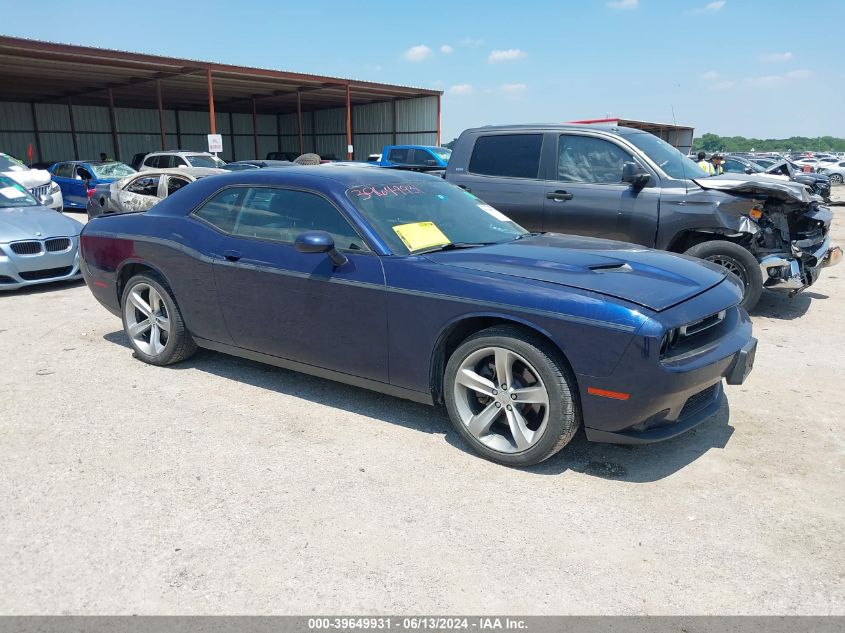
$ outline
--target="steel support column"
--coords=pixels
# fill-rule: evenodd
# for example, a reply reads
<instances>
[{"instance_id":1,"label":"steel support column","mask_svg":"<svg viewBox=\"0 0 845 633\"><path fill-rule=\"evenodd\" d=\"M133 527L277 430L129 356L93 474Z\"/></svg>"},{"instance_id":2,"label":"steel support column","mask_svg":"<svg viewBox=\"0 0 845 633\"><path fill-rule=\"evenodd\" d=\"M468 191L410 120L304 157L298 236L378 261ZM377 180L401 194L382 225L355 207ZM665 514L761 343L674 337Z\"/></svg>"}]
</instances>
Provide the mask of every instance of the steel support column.
<instances>
[{"instance_id":1,"label":"steel support column","mask_svg":"<svg viewBox=\"0 0 845 633\"><path fill-rule=\"evenodd\" d=\"M437 146L441 146L441 96L438 94L436 98L437 102Z\"/></svg>"},{"instance_id":2,"label":"steel support column","mask_svg":"<svg viewBox=\"0 0 845 633\"><path fill-rule=\"evenodd\" d=\"M353 143L352 129L351 126L352 121L351 112L351 102L350 87L348 83L346 85L346 126L347 148L347 160L353 160L353 153L349 150Z\"/></svg>"},{"instance_id":3,"label":"steel support column","mask_svg":"<svg viewBox=\"0 0 845 633\"><path fill-rule=\"evenodd\" d=\"M68 98L67 103L68 107L69 119L71 130L72 140L74 151L74 159L79 161L80 157L78 147L77 135L73 111L72 100L71 98Z\"/></svg>"},{"instance_id":4,"label":"steel support column","mask_svg":"<svg viewBox=\"0 0 845 633\"><path fill-rule=\"evenodd\" d=\"M252 122L254 142L254 155L256 159L260 159L258 146L257 125L257 119L256 100L254 97L252 100Z\"/></svg>"},{"instance_id":5,"label":"steel support column","mask_svg":"<svg viewBox=\"0 0 845 633\"><path fill-rule=\"evenodd\" d=\"M38 125L38 121L35 104L34 102L30 102L31 116L32 116L34 133L35 135L35 141L36 149L38 157L38 161L45 161L42 153L39 129Z\"/></svg>"},{"instance_id":6,"label":"steel support column","mask_svg":"<svg viewBox=\"0 0 845 633\"><path fill-rule=\"evenodd\" d=\"M212 76L212 71L209 67L207 71L208 104L209 108L210 126L210 134L216 134L216 120L214 106L214 100Z\"/></svg>"},{"instance_id":7,"label":"steel support column","mask_svg":"<svg viewBox=\"0 0 845 633\"><path fill-rule=\"evenodd\" d=\"M395 145L397 144L397 130L398 126L397 103L397 99L392 100L392 144Z\"/></svg>"},{"instance_id":8,"label":"steel support column","mask_svg":"<svg viewBox=\"0 0 845 633\"><path fill-rule=\"evenodd\" d=\"M167 150L166 141L165 121L161 85L161 81L156 79L156 89L158 113L159 117L160 130L161 150Z\"/></svg>"},{"instance_id":9,"label":"steel support column","mask_svg":"<svg viewBox=\"0 0 845 633\"><path fill-rule=\"evenodd\" d=\"M113 91L110 87L108 90L109 108L110 123L113 148L113 155L115 160L121 161L119 138L118 139L116 113L114 103Z\"/></svg>"},{"instance_id":10,"label":"steel support column","mask_svg":"<svg viewBox=\"0 0 845 633\"><path fill-rule=\"evenodd\" d=\"M301 100L301 91L297 90L297 127L299 147L299 153L301 156L304 152L303 131L302 119Z\"/></svg>"}]
</instances>

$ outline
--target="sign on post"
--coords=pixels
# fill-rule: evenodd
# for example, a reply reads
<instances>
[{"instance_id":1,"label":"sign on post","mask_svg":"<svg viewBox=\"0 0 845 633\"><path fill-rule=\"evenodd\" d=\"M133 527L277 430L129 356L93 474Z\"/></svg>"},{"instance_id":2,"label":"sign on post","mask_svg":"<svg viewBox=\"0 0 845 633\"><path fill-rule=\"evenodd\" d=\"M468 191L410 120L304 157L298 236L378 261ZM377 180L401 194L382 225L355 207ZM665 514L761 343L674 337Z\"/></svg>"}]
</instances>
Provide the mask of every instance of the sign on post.
<instances>
[{"instance_id":1,"label":"sign on post","mask_svg":"<svg viewBox=\"0 0 845 633\"><path fill-rule=\"evenodd\" d=\"M223 143L221 134L207 134L208 142L208 151L211 153L223 152Z\"/></svg>"}]
</instances>

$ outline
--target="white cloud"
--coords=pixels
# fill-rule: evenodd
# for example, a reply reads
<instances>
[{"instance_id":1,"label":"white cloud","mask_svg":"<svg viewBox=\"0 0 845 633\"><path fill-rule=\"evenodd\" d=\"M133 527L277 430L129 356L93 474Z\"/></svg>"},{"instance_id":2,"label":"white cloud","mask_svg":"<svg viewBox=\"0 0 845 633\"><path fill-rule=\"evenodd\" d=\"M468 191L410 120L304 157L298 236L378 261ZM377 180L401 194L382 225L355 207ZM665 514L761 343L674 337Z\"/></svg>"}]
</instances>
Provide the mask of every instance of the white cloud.
<instances>
[{"instance_id":1,"label":"white cloud","mask_svg":"<svg viewBox=\"0 0 845 633\"><path fill-rule=\"evenodd\" d=\"M607 3L607 6L614 9L632 9L637 8L638 4L638 0L616 0Z\"/></svg>"},{"instance_id":2,"label":"white cloud","mask_svg":"<svg viewBox=\"0 0 845 633\"><path fill-rule=\"evenodd\" d=\"M503 84L498 87L497 90L499 92L506 95L515 96L524 93L527 89L527 85L523 83L512 83L510 84Z\"/></svg>"},{"instance_id":3,"label":"white cloud","mask_svg":"<svg viewBox=\"0 0 845 633\"><path fill-rule=\"evenodd\" d=\"M760 61L767 63L772 63L785 62L790 60L793 58L793 54L790 52L785 52L781 53L775 53L763 54L759 56Z\"/></svg>"},{"instance_id":4,"label":"white cloud","mask_svg":"<svg viewBox=\"0 0 845 633\"><path fill-rule=\"evenodd\" d=\"M718 11L722 9L726 4L726 0L716 0L709 3L704 6L704 10L709 11Z\"/></svg>"},{"instance_id":5,"label":"white cloud","mask_svg":"<svg viewBox=\"0 0 845 633\"><path fill-rule=\"evenodd\" d=\"M814 75L813 71L806 69L798 69L779 75L771 75L748 78L744 81L756 87L764 87L781 86L787 83L808 79Z\"/></svg>"},{"instance_id":6,"label":"white cloud","mask_svg":"<svg viewBox=\"0 0 845 633\"><path fill-rule=\"evenodd\" d=\"M488 61L491 63L495 63L520 59L526 57L527 53L526 53L520 49L508 49L504 50L495 50L491 51L488 57Z\"/></svg>"},{"instance_id":7,"label":"white cloud","mask_svg":"<svg viewBox=\"0 0 845 633\"><path fill-rule=\"evenodd\" d=\"M445 44L440 47L440 52L444 54L450 54L454 51L453 47L447 44Z\"/></svg>"},{"instance_id":8,"label":"white cloud","mask_svg":"<svg viewBox=\"0 0 845 633\"><path fill-rule=\"evenodd\" d=\"M704 73L700 75L700 78L706 81L714 81L718 79L720 75L717 71L713 70Z\"/></svg>"},{"instance_id":9,"label":"white cloud","mask_svg":"<svg viewBox=\"0 0 845 633\"><path fill-rule=\"evenodd\" d=\"M450 87L446 92L451 95L465 95L472 94L473 90L473 86L470 84L458 84Z\"/></svg>"},{"instance_id":10,"label":"white cloud","mask_svg":"<svg viewBox=\"0 0 845 633\"><path fill-rule=\"evenodd\" d=\"M408 49L403 55L405 60L413 62L421 62L431 57L432 53L431 48L425 45L416 45Z\"/></svg>"},{"instance_id":11,"label":"white cloud","mask_svg":"<svg viewBox=\"0 0 845 633\"><path fill-rule=\"evenodd\" d=\"M729 89L736 85L736 82L731 80L722 81L716 82L710 85L710 89L720 91Z\"/></svg>"}]
</instances>

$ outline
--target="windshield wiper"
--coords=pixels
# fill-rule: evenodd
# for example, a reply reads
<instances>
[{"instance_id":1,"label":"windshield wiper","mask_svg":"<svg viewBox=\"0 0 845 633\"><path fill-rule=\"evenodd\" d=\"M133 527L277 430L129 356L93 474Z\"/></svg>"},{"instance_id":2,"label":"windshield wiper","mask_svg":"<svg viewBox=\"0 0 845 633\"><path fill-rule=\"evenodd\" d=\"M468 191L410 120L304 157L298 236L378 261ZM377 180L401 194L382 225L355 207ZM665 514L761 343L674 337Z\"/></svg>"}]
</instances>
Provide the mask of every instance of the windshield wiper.
<instances>
[{"instance_id":1,"label":"windshield wiper","mask_svg":"<svg viewBox=\"0 0 845 633\"><path fill-rule=\"evenodd\" d=\"M446 244L427 248L415 251L411 254L416 255L460 249L488 246L500 243L498 242L453 242Z\"/></svg>"}]
</instances>

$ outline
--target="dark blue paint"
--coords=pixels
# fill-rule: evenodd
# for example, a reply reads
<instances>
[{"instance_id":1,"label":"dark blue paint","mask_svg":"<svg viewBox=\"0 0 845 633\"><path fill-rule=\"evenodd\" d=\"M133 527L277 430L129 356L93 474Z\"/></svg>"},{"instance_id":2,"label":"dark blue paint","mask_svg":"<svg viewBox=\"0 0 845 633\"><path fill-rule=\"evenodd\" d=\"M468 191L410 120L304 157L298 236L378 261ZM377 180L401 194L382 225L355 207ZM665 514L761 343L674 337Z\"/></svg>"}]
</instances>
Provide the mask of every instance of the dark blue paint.
<instances>
[{"instance_id":1,"label":"dark blue paint","mask_svg":"<svg viewBox=\"0 0 845 633\"><path fill-rule=\"evenodd\" d=\"M632 441L629 427L658 414L670 424L688 397L726 376L739 350L752 339L749 317L738 306L742 290L721 272L680 256L608 241L550 235L531 236L500 245L413 256L396 256L346 198L346 189L371 183L373 169L324 166L238 172L202 179L174 193L147 213L108 216L91 220L82 231L83 272L92 292L109 310L119 311L118 282L126 264L148 263L171 285L187 326L201 345L269 362L284 359L296 368L419 400L437 399L442 359L438 357L438 345L454 327L467 319L498 319L520 324L543 335L561 350L575 373L587 435L603 440ZM317 192L331 200L365 238L372 252L343 251L347 262L337 266L325 252L304 252L294 245L229 236L190 216L191 211L222 188L237 185L286 186ZM667 367L659 358L659 343L667 330L726 309L731 326L703 354ZM425 186L432 175L387 171L378 175L379 183ZM629 401L617 401L588 394L588 387L631 393ZM313 234L300 240L316 250L326 248L325 237Z\"/></svg>"}]
</instances>

